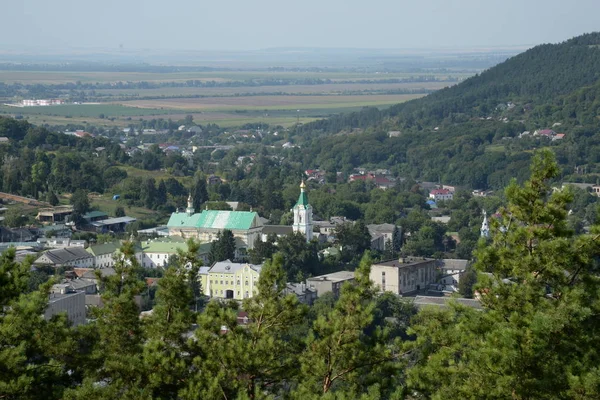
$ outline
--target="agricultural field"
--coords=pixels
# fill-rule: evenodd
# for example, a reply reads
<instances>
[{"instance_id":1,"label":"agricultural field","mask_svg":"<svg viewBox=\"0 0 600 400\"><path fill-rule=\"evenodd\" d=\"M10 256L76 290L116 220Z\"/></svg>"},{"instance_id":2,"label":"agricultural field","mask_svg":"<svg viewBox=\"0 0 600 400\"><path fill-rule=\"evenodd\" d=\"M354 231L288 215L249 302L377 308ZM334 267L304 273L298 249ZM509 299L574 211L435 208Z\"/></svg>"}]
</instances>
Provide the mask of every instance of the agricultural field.
<instances>
[{"instance_id":1,"label":"agricultural field","mask_svg":"<svg viewBox=\"0 0 600 400\"><path fill-rule=\"evenodd\" d=\"M330 79L334 81L348 81L398 79L410 79L417 75L435 77L441 80L445 80L451 77L466 78L472 74L461 72L447 72L443 73L431 72L422 72L416 73L402 72L380 73L336 72L266 71L233 71L222 70L207 72L156 73L150 72L102 72L86 71L82 72L76 71L72 72L58 71L0 71L0 80L6 84L18 83L29 84L61 84L78 82L87 83L148 82L185 82L190 80L224 82L231 81L245 81L259 79L274 79L285 80L308 79Z\"/></svg>"},{"instance_id":2,"label":"agricultural field","mask_svg":"<svg viewBox=\"0 0 600 400\"><path fill-rule=\"evenodd\" d=\"M72 103L58 106L26 107L0 106L0 115L16 116L32 123L53 126L75 125L122 128L141 120L162 119L181 120L190 114L198 124L214 123L224 127L241 126L248 123L266 123L275 125L290 126L299 122L303 123L342 112L356 111L366 106L382 108L423 96L431 92L456 83L470 75L463 72L394 72L386 73L364 72L236 70L189 72L123 72L7 71L1 70L0 81L6 85L19 84L25 87L4 96L3 103L18 103L21 99L59 97ZM27 89L39 95L27 97Z\"/></svg>"}]
</instances>

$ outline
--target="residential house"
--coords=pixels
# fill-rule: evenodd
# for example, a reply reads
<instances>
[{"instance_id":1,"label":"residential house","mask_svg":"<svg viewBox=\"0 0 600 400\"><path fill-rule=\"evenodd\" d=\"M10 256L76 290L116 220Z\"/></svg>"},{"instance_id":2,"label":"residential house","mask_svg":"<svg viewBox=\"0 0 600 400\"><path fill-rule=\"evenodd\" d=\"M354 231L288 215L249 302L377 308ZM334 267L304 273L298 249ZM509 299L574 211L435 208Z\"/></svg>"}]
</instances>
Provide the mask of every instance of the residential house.
<instances>
[{"instance_id":1,"label":"residential house","mask_svg":"<svg viewBox=\"0 0 600 400\"><path fill-rule=\"evenodd\" d=\"M204 294L211 297L240 300L253 297L258 292L258 281L262 267L262 265L255 265L244 263L235 263L229 260L213 263L208 273L200 274L200 278L206 280L201 284L204 290Z\"/></svg>"},{"instance_id":2,"label":"residential house","mask_svg":"<svg viewBox=\"0 0 600 400\"><path fill-rule=\"evenodd\" d=\"M432 199L437 202L437 201L444 200L452 200L453 198L453 192L447 189L434 189L430 191L429 198Z\"/></svg>"},{"instance_id":3,"label":"residential house","mask_svg":"<svg viewBox=\"0 0 600 400\"><path fill-rule=\"evenodd\" d=\"M353 271L341 271L313 277L307 279L306 283L309 289L316 291L317 298L328 292L333 292L336 297L339 296L342 285L347 282L354 282L355 276Z\"/></svg>"},{"instance_id":4,"label":"residential house","mask_svg":"<svg viewBox=\"0 0 600 400\"><path fill-rule=\"evenodd\" d=\"M370 278L379 289L382 292L388 291L398 295L410 295L428 287L431 283L435 283L437 280L436 260L432 259L418 258L401 258L397 260L387 261L372 265L370 274Z\"/></svg>"},{"instance_id":5,"label":"residential house","mask_svg":"<svg viewBox=\"0 0 600 400\"><path fill-rule=\"evenodd\" d=\"M94 257L83 248L77 247L70 247L61 249L49 250L42 254L34 263L34 265L44 265L56 268L61 267L77 267L90 268L94 266Z\"/></svg>"},{"instance_id":6,"label":"residential house","mask_svg":"<svg viewBox=\"0 0 600 400\"><path fill-rule=\"evenodd\" d=\"M37 220L43 223L51 223L66 222L73 212L73 206L56 206L58 207L46 208L40 209L36 217Z\"/></svg>"}]
</instances>

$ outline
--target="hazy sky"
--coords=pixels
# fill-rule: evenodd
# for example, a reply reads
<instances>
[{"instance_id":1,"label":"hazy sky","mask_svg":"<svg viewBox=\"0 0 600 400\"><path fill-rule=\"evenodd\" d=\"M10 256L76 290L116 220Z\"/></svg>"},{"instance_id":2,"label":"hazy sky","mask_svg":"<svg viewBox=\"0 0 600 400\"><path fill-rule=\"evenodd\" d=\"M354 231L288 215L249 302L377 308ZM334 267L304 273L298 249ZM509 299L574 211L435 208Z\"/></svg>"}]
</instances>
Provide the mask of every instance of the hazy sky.
<instances>
[{"instance_id":1,"label":"hazy sky","mask_svg":"<svg viewBox=\"0 0 600 400\"><path fill-rule=\"evenodd\" d=\"M48 47L64 49L90 47L137 49L251 50L275 47L421 48L526 45L561 41L580 34L600 29L600 0L301 0L1 0L0 49L24 47Z\"/></svg>"}]
</instances>

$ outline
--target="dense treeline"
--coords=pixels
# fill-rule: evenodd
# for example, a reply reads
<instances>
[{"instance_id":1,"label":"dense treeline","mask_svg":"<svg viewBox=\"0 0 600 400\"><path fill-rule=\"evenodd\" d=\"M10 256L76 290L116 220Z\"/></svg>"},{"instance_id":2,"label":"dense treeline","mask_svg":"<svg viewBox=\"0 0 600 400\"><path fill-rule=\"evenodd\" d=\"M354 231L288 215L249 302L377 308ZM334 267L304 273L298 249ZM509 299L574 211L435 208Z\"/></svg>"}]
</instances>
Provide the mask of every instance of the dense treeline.
<instances>
[{"instance_id":1,"label":"dense treeline","mask_svg":"<svg viewBox=\"0 0 600 400\"><path fill-rule=\"evenodd\" d=\"M455 86L438 91L425 97L382 110L367 107L361 111L336 116L297 127L292 135L295 141L302 146L305 160L315 160L315 166L348 171L360 165L381 165L392 169L401 176L464 185L474 188L501 188L507 184L510 177L516 177L523 181L531 149L553 145L563 168L562 177L574 180L595 178L570 176L576 166L586 165L587 171L596 172L600 145L597 123L600 106L598 94L600 74L597 67L600 62L600 33L592 33L559 44L537 46ZM548 138L518 136L524 132L553 127L557 123L557 132L566 132L566 139L551 143ZM388 137L388 131L398 131L394 137Z\"/></svg>"}]
</instances>

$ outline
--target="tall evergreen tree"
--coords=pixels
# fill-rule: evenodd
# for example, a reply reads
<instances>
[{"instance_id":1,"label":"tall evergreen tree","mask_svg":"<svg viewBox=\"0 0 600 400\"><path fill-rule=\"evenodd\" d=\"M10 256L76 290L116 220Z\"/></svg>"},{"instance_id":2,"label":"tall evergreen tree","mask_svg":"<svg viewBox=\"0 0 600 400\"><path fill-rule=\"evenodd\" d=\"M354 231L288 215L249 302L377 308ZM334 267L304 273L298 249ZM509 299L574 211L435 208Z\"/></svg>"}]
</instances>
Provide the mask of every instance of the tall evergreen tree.
<instances>
[{"instance_id":1,"label":"tall evergreen tree","mask_svg":"<svg viewBox=\"0 0 600 400\"><path fill-rule=\"evenodd\" d=\"M597 255L600 250L600 230L594 228L594 234L575 237L567 228L566 217L572 195L569 190L552 191L549 181L560 172L552 153L546 150L536 154L533 160L531 178L522 188L514 182L505 190L509 205L501 211L502 219L492 219L492 243L487 245L482 242L476 253L476 269L480 272L477 286L484 311L477 311L456 305L445 311L428 310L420 313L412 329L417 338L414 348L415 366L409 374L411 390L426 398L467 399L496 399L501 398L524 399L591 399L600 396L600 354L596 339L600 331L600 321L597 317L600 307L600 282Z\"/></svg>"},{"instance_id":2,"label":"tall evergreen tree","mask_svg":"<svg viewBox=\"0 0 600 400\"><path fill-rule=\"evenodd\" d=\"M294 398L349 398L356 398L362 393L372 391L381 394L395 390L392 382L388 379L401 365L398 343L389 341L389 330L381 327L372 327L375 315L375 291L369 277L371 262L368 252L363 258L355 274L356 284L347 283L342 288L340 297L331 311L317 318L308 336L305 350L300 356L301 373L298 379L298 388L294 393Z\"/></svg>"},{"instance_id":3,"label":"tall evergreen tree","mask_svg":"<svg viewBox=\"0 0 600 400\"><path fill-rule=\"evenodd\" d=\"M294 328L301 323L306 312L306 308L299 304L296 295L285 295L286 277L282 267L283 260L280 254L276 254L273 259L266 262L259 277L257 294L252 298L243 300L243 309L247 314L248 322L247 326L242 326L237 323L237 309L214 302L209 303L207 310L199 319L199 328L196 332L197 353L205 356L194 359L196 375L190 382L189 388L185 390L183 398L267 398L282 394L298 372L297 354L301 349L301 343L290 334Z\"/></svg>"},{"instance_id":4,"label":"tall evergreen tree","mask_svg":"<svg viewBox=\"0 0 600 400\"><path fill-rule=\"evenodd\" d=\"M195 181L192 190L193 206L197 211L201 210L204 203L209 200L208 193L205 180L203 176L199 176Z\"/></svg>"},{"instance_id":5,"label":"tall evergreen tree","mask_svg":"<svg viewBox=\"0 0 600 400\"><path fill-rule=\"evenodd\" d=\"M43 316L48 303L48 295L52 281L43 284L40 289L27 293L29 273L31 266L29 261L22 263L15 262L15 249L9 249L0 256L0 397L7 399L62 399L65 388L73 384L76 377L67 372L74 367L69 361L71 351L78 351L77 346L65 316L56 316L47 322Z\"/></svg>"},{"instance_id":6,"label":"tall evergreen tree","mask_svg":"<svg viewBox=\"0 0 600 400\"><path fill-rule=\"evenodd\" d=\"M118 253L114 268L115 274L103 276L97 271L103 307L95 309L97 341L88 361L89 365L85 372L83 385L69 392L66 397L74 399L93 398L116 398L121 397L137 399L149 398L150 388L144 380L143 365L143 344L145 340L139 315L140 309L135 299L142 291L144 283L137 278L139 266L136 256L133 242L125 242Z\"/></svg>"},{"instance_id":7,"label":"tall evergreen tree","mask_svg":"<svg viewBox=\"0 0 600 400\"><path fill-rule=\"evenodd\" d=\"M225 229L222 231L218 232L216 240L212 242L211 248L209 252L209 261L211 264L215 262L227 260L234 260L236 247L235 238L231 230Z\"/></svg>"}]
</instances>

